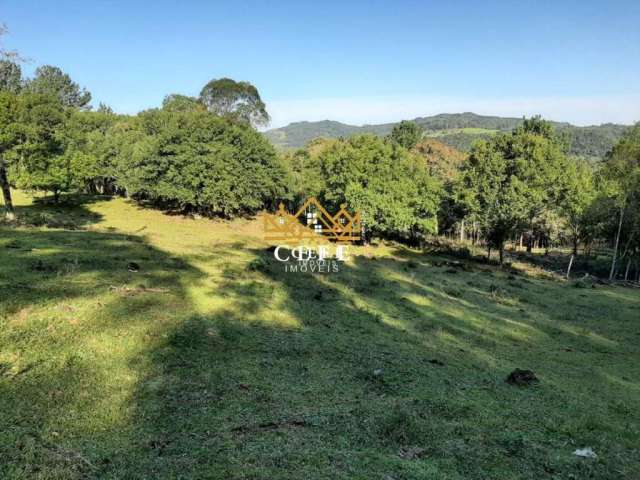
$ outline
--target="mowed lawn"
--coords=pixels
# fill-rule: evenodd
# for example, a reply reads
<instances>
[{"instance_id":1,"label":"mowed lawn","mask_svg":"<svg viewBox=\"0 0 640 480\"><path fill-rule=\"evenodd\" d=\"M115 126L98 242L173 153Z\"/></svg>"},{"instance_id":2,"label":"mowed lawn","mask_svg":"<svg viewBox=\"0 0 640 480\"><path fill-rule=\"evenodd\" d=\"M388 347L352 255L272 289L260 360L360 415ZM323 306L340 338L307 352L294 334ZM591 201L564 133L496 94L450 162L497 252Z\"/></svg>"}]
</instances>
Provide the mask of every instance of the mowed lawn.
<instances>
[{"instance_id":1,"label":"mowed lawn","mask_svg":"<svg viewBox=\"0 0 640 480\"><path fill-rule=\"evenodd\" d=\"M336 274L287 274L266 249L259 218L227 222L168 215L118 199L85 198L75 205L44 206L17 192L18 214L32 226L0 227L0 478L5 479L344 479L640 479L640 290L618 287L581 288L516 263L514 271L472 262L463 263L393 245L353 248L353 258ZM503 381L515 367L533 370L541 382L529 387L516 387ZM599 458L578 458L574 450L591 446ZM140 271L129 272L132 261Z\"/></svg>"}]
</instances>

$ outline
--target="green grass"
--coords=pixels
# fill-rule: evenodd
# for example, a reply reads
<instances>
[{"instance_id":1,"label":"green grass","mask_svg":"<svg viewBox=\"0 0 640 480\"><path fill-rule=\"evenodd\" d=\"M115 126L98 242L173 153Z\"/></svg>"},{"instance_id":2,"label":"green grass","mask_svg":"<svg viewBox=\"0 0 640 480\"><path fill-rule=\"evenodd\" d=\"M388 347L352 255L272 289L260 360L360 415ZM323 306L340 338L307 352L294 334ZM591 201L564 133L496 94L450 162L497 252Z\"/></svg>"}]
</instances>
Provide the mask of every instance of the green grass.
<instances>
[{"instance_id":1,"label":"green grass","mask_svg":"<svg viewBox=\"0 0 640 480\"><path fill-rule=\"evenodd\" d=\"M26 225L0 228L0 478L57 479L103 478L316 479L640 479L640 332L638 291L616 287L583 288L541 275L526 264L515 264L512 272L473 262L456 265L444 258L390 245L360 248L337 275L285 274L265 249L259 219L218 222L170 216L116 199L86 198L83 203L58 206L39 204L18 193L19 214ZM531 387L514 387L503 380L516 367L534 370L541 383ZM577 459L571 452L586 445L596 450L598 460ZM130 261L141 265L138 273L127 271Z\"/></svg>"}]
</instances>

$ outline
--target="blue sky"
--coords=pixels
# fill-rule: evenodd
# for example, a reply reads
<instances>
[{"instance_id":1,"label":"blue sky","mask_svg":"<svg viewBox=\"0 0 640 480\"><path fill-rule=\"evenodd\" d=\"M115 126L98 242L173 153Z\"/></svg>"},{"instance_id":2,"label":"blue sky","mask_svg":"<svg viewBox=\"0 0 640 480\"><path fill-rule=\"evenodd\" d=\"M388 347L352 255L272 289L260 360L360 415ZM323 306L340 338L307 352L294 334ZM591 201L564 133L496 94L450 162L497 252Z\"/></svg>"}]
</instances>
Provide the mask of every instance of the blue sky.
<instances>
[{"instance_id":1,"label":"blue sky","mask_svg":"<svg viewBox=\"0 0 640 480\"><path fill-rule=\"evenodd\" d=\"M161 1L69 1L0 0L0 20L11 30L3 43L33 60L23 68L27 74L40 64L58 65L93 94L95 103L103 101L119 112L130 113L159 105L168 92L195 95L209 79L226 76L256 84L273 118L272 127L300 120L334 119L358 124L390 121L443 112L474 111L478 113L521 116L539 113L551 119L587 124L611 121L629 123L640 119L640 1L441 2L417 1Z\"/></svg>"}]
</instances>

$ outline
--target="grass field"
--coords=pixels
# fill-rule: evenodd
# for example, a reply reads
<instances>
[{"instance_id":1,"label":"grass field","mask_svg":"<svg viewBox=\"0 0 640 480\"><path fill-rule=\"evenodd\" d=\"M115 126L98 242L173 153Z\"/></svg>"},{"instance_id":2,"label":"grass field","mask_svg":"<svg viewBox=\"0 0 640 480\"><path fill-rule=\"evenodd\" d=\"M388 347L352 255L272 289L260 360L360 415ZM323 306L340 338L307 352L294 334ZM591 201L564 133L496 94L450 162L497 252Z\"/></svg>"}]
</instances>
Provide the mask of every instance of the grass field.
<instances>
[{"instance_id":1,"label":"grass field","mask_svg":"<svg viewBox=\"0 0 640 480\"><path fill-rule=\"evenodd\" d=\"M32 226L0 227L0 479L163 478L206 479L639 479L640 471L640 292L618 287L579 288L519 263L511 271L473 262L461 262L392 245L356 248L352 259L336 274L286 274L266 250L259 219L218 222L167 215L117 199L85 198L79 204L44 206L17 192L19 216ZM534 370L540 383L522 388L505 383L504 378L516 367ZM592 446L598 459L577 458L573 451ZM138 263L140 272L129 272L128 263Z\"/></svg>"}]
</instances>

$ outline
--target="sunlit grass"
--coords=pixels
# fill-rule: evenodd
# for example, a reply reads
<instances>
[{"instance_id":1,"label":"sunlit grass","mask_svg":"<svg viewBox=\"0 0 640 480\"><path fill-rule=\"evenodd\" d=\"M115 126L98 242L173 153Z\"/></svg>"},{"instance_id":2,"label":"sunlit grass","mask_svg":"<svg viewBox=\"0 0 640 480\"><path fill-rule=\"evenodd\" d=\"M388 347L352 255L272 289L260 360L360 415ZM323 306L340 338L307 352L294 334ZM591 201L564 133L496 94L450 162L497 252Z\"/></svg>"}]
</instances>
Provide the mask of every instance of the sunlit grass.
<instances>
[{"instance_id":1,"label":"sunlit grass","mask_svg":"<svg viewBox=\"0 0 640 480\"><path fill-rule=\"evenodd\" d=\"M122 199L93 198L80 204L49 205L16 191L16 203L24 225L0 229L0 478L451 478L631 478L640 477L640 363L639 291L612 287L581 290L526 263L515 263L509 272L471 261L456 269L441 263L446 259L391 244L352 248L352 257L336 275L287 274L267 253L260 218L227 222L167 215ZM516 367L533 369L541 383L528 389L506 385L503 378ZM600 455L596 462L573 457L573 449L590 446ZM412 446L425 450L418 459L400 458L399 450ZM139 272L128 271L130 261L139 265Z\"/></svg>"}]
</instances>

